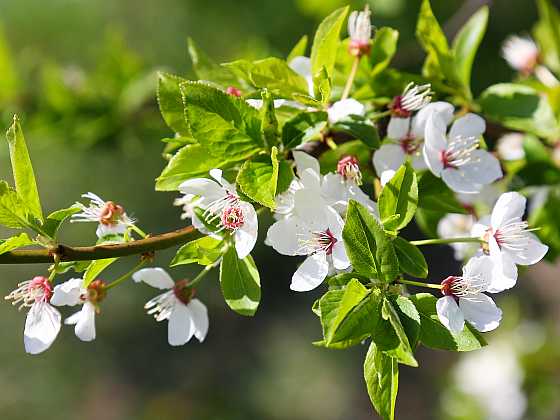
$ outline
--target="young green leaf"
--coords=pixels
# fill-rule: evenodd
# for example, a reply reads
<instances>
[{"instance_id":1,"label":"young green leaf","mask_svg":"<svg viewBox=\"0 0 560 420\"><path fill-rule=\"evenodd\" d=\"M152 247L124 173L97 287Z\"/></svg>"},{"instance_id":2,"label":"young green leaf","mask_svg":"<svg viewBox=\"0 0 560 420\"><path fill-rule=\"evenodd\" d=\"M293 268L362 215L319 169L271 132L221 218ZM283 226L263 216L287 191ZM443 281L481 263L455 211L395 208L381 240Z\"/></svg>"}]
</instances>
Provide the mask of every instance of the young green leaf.
<instances>
[{"instance_id":1,"label":"young green leaf","mask_svg":"<svg viewBox=\"0 0 560 420\"><path fill-rule=\"evenodd\" d=\"M105 259L97 260L91 262L85 272L83 279L83 287L86 288L95 280L96 280L101 273L108 267L113 263L119 259L117 258L109 258Z\"/></svg>"},{"instance_id":2,"label":"young green leaf","mask_svg":"<svg viewBox=\"0 0 560 420\"><path fill-rule=\"evenodd\" d=\"M340 43L340 33L347 14L349 10L348 6L338 9L333 12L323 20L316 31L311 51L311 59L312 75L317 74L324 66L329 76L333 76L333 71L336 58L336 52Z\"/></svg>"},{"instance_id":3,"label":"young green leaf","mask_svg":"<svg viewBox=\"0 0 560 420\"><path fill-rule=\"evenodd\" d=\"M73 206L55 211L48 215L42 228L45 234L46 234L51 238L55 238L58 231L61 225L72 215L81 211L80 207L75 205Z\"/></svg>"},{"instance_id":4,"label":"young green leaf","mask_svg":"<svg viewBox=\"0 0 560 420\"><path fill-rule=\"evenodd\" d=\"M170 267L194 263L206 266L214 263L221 257L223 250L223 241L207 236L206 236L190 242L182 246L177 252L170 264Z\"/></svg>"},{"instance_id":5,"label":"young green leaf","mask_svg":"<svg viewBox=\"0 0 560 420\"><path fill-rule=\"evenodd\" d=\"M188 137L190 132L186 119L181 91L179 85L187 80L177 76L159 71L158 76L157 99L162 116L167 125L177 134Z\"/></svg>"},{"instance_id":6,"label":"young green leaf","mask_svg":"<svg viewBox=\"0 0 560 420\"><path fill-rule=\"evenodd\" d=\"M378 350L377 346L372 342L368 350L364 363L364 377L370 399L375 409L383 420L394 420L395 416L395 407L398 388L398 364L395 359Z\"/></svg>"},{"instance_id":7,"label":"young green leaf","mask_svg":"<svg viewBox=\"0 0 560 420\"><path fill-rule=\"evenodd\" d=\"M278 179L276 191L277 195L285 192L289 188L292 181L294 177L294 172L291 163L285 160L280 160L278 163Z\"/></svg>"},{"instance_id":8,"label":"young green leaf","mask_svg":"<svg viewBox=\"0 0 560 420\"><path fill-rule=\"evenodd\" d=\"M260 155L244 163L239 172L237 178L237 182L244 194L253 200L265 206L273 209L275 206L275 198L278 180L279 166L277 158L277 148L273 147L270 157L265 155Z\"/></svg>"},{"instance_id":9,"label":"young green leaf","mask_svg":"<svg viewBox=\"0 0 560 420\"><path fill-rule=\"evenodd\" d=\"M223 168L227 166L228 160L226 156L217 157L210 154L205 148L198 144L192 144L183 147L172 157L160 175L156 180L156 191L172 191L177 190L178 186L184 181L190 178L201 176L206 176L211 169L216 168Z\"/></svg>"},{"instance_id":10,"label":"young green leaf","mask_svg":"<svg viewBox=\"0 0 560 420\"><path fill-rule=\"evenodd\" d=\"M261 88L265 88L278 95L290 98L295 93L308 94L308 86L306 80L300 75L290 68L284 60L272 57L253 62L251 70L251 79L256 87Z\"/></svg>"},{"instance_id":11,"label":"young green leaf","mask_svg":"<svg viewBox=\"0 0 560 420\"><path fill-rule=\"evenodd\" d=\"M0 240L0 255L15 249L26 246L34 244L34 242L30 239L26 233L20 233L20 234L4 240Z\"/></svg>"},{"instance_id":12,"label":"young green leaf","mask_svg":"<svg viewBox=\"0 0 560 420\"><path fill-rule=\"evenodd\" d=\"M461 29L455 38L453 44L453 50L456 69L458 77L470 97L470 82L472 67L477 51L486 31L489 11L487 6L483 6L474 14L470 18L467 22Z\"/></svg>"},{"instance_id":13,"label":"young green leaf","mask_svg":"<svg viewBox=\"0 0 560 420\"><path fill-rule=\"evenodd\" d=\"M399 33L397 30L387 27L382 27L375 32L375 36L372 43L370 58L371 66L371 77L374 77L382 72L387 68L396 52Z\"/></svg>"},{"instance_id":14,"label":"young green leaf","mask_svg":"<svg viewBox=\"0 0 560 420\"><path fill-rule=\"evenodd\" d=\"M227 94L220 90L200 82L183 82L181 86L187 116L193 137L214 156L225 160L236 161L245 159L260 151L264 147L261 131L261 121L257 111L242 99Z\"/></svg>"},{"instance_id":15,"label":"young green leaf","mask_svg":"<svg viewBox=\"0 0 560 420\"><path fill-rule=\"evenodd\" d=\"M6 138L9 146L10 156L15 186L17 193L33 217L42 223L44 219L34 173L30 157L18 117L14 115L13 123L6 133Z\"/></svg>"},{"instance_id":16,"label":"young green leaf","mask_svg":"<svg viewBox=\"0 0 560 420\"><path fill-rule=\"evenodd\" d=\"M327 71L325 67L322 67L318 73L313 76L314 92L314 96L318 99L324 104L328 104L330 100L332 87L332 82Z\"/></svg>"},{"instance_id":17,"label":"young green leaf","mask_svg":"<svg viewBox=\"0 0 560 420\"><path fill-rule=\"evenodd\" d=\"M560 72L560 13L553 6L550 0L537 0L537 4L539 12L540 19L536 29L537 40L540 48L539 57L543 59L545 64L550 67L553 71Z\"/></svg>"},{"instance_id":18,"label":"young green leaf","mask_svg":"<svg viewBox=\"0 0 560 420\"><path fill-rule=\"evenodd\" d=\"M220 282L223 295L229 307L233 310L241 315L248 316L253 316L257 309L261 298L260 281L259 273L251 256L245 258L240 260L234 247L230 247L224 256L220 268Z\"/></svg>"},{"instance_id":19,"label":"young green leaf","mask_svg":"<svg viewBox=\"0 0 560 420\"><path fill-rule=\"evenodd\" d=\"M348 256L355 271L360 274L372 278L376 278L385 282L392 282L399 273L399 268L397 256L390 240L381 227L375 218L365 207L353 200L351 200L348 206L346 221L342 234Z\"/></svg>"},{"instance_id":20,"label":"young green leaf","mask_svg":"<svg viewBox=\"0 0 560 420\"><path fill-rule=\"evenodd\" d=\"M289 54L286 60L289 64L294 58L301 56L305 56L307 48L308 40L308 36L304 34L292 49Z\"/></svg>"},{"instance_id":21,"label":"young green leaf","mask_svg":"<svg viewBox=\"0 0 560 420\"><path fill-rule=\"evenodd\" d=\"M327 125L327 112L301 112L284 123L282 130L282 142L286 148L292 149L303 143L312 140L320 140L321 132Z\"/></svg>"},{"instance_id":22,"label":"young green leaf","mask_svg":"<svg viewBox=\"0 0 560 420\"><path fill-rule=\"evenodd\" d=\"M432 348L459 352L476 350L486 345L484 338L466 322L464 329L460 333L456 334L451 333L439 320L436 309L436 303L437 299L433 295L425 293L420 293L410 297L410 299L416 307L420 315L421 330L420 341L425 345Z\"/></svg>"},{"instance_id":23,"label":"young green leaf","mask_svg":"<svg viewBox=\"0 0 560 420\"><path fill-rule=\"evenodd\" d=\"M380 216L386 230L399 230L405 227L412 219L415 213L418 203L418 186L415 172L409 163L404 163L386 185L382 189L378 202ZM399 215L398 219L393 218L389 219L394 215Z\"/></svg>"},{"instance_id":24,"label":"young green leaf","mask_svg":"<svg viewBox=\"0 0 560 420\"><path fill-rule=\"evenodd\" d=\"M261 121L261 128L263 136L266 142L267 147L278 145L279 136L278 129L278 121L276 117L276 113L274 104L274 100L270 92L265 89L261 93L263 105L260 111Z\"/></svg>"},{"instance_id":25,"label":"young green leaf","mask_svg":"<svg viewBox=\"0 0 560 420\"><path fill-rule=\"evenodd\" d=\"M29 216L29 211L26 205L19 196L16 191L9 187L5 181L0 181L0 224L10 228L21 228L30 227Z\"/></svg>"},{"instance_id":26,"label":"young green leaf","mask_svg":"<svg viewBox=\"0 0 560 420\"><path fill-rule=\"evenodd\" d=\"M344 132L361 141L371 149L378 149L380 146L379 134L376 126L369 121L360 117L351 117L335 124L332 128L335 132L337 131Z\"/></svg>"},{"instance_id":27,"label":"young green leaf","mask_svg":"<svg viewBox=\"0 0 560 420\"><path fill-rule=\"evenodd\" d=\"M393 243L399 262L400 269L405 273L418 278L426 278L428 274L428 266L423 254L417 246L413 245L403 238L396 236Z\"/></svg>"},{"instance_id":28,"label":"young green leaf","mask_svg":"<svg viewBox=\"0 0 560 420\"><path fill-rule=\"evenodd\" d=\"M420 315L416 308L410 299L404 296L390 296L390 299L398 315L412 349L415 349L419 340L421 329L421 324Z\"/></svg>"}]
</instances>

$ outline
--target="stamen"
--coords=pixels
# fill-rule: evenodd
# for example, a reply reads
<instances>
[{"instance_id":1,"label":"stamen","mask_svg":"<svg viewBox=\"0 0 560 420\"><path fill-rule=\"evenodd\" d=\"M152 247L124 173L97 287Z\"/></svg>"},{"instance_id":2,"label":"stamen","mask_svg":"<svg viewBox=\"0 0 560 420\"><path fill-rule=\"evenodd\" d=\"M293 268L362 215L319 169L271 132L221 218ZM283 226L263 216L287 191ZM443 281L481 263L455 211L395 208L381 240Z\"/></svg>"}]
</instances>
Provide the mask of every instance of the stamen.
<instances>
[{"instance_id":1,"label":"stamen","mask_svg":"<svg viewBox=\"0 0 560 420\"><path fill-rule=\"evenodd\" d=\"M4 298L7 300L13 300L12 304L15 306L19 305L20 310L25 307L30 307L37 302L50 302L53 293L53 289L50 281L45 277L41 276L37 276L32 279L18 284L18 288L14 290Z\"/></svg>"},{"instance_id":2,"label":"stamen","mask_svg":"<svg viewBox=\"0 0 560 420\"><path fill-rule=\"evenodd\" d=\"M446 296L451 296L455 298L468 298L478 294L486 290L487 284L480 274L468 277L454 276L450 276L442 281L442 294Z\"/></svg>"},{"instance_id":3,"label":"stamen","mask_svg":"<svg viewBox=\"0 0 560 420\"><path fill-rule=\"evenodd\" d=\"M530 239L528 224L526 221L522 221L517 217L508 220L498 229L493 233L494 238L501 249L507 249L513 251L522 251L527 249L529 245ZM490 229L487 233L492 234L492 230Z\"/></svg>"},{"instance_id":4,"label":"stamen","mask_svg":"<svg viewBox=\"0 0 560 420\"><path fill-rule=\"evenodd\" d=\"M360 170L359 163L358 159L354 155L349 155L340 159L337 164L337 173L341 175L345 180L349 180L354 181L358 185L362 185L362 174Z\"/></svg>"},{"instance_id":5,"label":"stamen","mask_svg":"<svg viewBox=\"0 0 560 420\"><path fill-rule=\"evenodd\" d=\"M168 319L176 302L176 297L174 291L175 290L171 290L161 294L150 300L144 305L144 307L149 315L153 315L155 319L159 322L163 320Z\"/></svg>"},{"instance_id":6,"label":"stamen","mask_svg":"<svg viewBox=\"0 0 560 420\"><path fill-rule=\"evenodd\" d=\"M332 254L334 245L339 241L336 238L332 233L328 227L325 231L320 231L312 232L310 238L306 239L299 239L300 251L305 252L308 256L319 252L324 252L328 255Z\"/></svg>"},{"instance_id":7,"label":"stamen","mask_svg":"<svg viewBox=\"0 0 560 420\"><path fill-rule=\"evenodd\" d=\"M457 169L462 166L467 164L473 162L472 152L480 147L480 140L475 137L464 137L458 136L450 141L446 150L440 152L440 159L443 165L444 169L452 168L453 169Z\"/></svg>"}]
</instances>

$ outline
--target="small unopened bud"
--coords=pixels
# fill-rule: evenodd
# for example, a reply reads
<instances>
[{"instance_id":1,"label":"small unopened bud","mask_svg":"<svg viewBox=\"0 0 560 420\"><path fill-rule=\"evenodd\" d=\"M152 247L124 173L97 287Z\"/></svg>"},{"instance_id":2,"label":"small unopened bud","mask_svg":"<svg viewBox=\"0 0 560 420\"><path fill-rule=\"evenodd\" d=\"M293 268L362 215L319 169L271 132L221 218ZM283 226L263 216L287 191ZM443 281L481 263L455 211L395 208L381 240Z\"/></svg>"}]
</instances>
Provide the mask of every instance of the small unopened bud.
<instances>
[{"instance_id":1,"label":"small unopened bud","mask_svg":"<svg viewBox=\"0 0 560 420\"><path fill-rule=\"evenodd\" d=\"M196 294L196 289L195 289L189 285L190 283L187 279L176 282L173 291L176 298L186 305L193 299Z\"/></svg>"},{"instance_id":2,"label":"small unopened bud","mask_svg":"<svg viewBox=\"0 0 560 420\"><path fill-rule=\"evenodd\" d=\"M345 180L349 180L354 182L358 185L362 185L362 176L359 165L359 161L356 157L352 155L342 157L337 164L337 173L341 175Z\"/></svg>"},{"instance_id":3,"label":"small unopened bud","mask_svg":"<svg viewBox=\"0 0 560 420\"><path fill-rule=\"evenodd\" d=\"M87 288L86 295L81 297L86 300L94 304L101 302L107 295L106 284L103 280L98 279L93 281L89 284Z\"/></svg>"},{"instance_id":4,"label":"small unopened bud","mask_svg":"<svg viewBox=\"0 0 560 420\"><path fill-rule=\"evenodd\" d=\"M230 86L226 88L226 93L232 96L240 97L242 94L240 90L232 86Z\"/></svg>"},{"instance_id":5,"label":"small unopened bud","mask_svg":"<svg viewBox=\"0 0 560 420\"><path fill-rule=\"evenodd\" d=\"M371 38L372 34L371 15L368 4L362 12L355 11L350 14L348 21L348 31L350 38L349 49L349 53L354 56L359 57L370 54L371 50Z\"/></svg>"},{"instance_id":6,"label":"small unopened bud","mask_svg":"<svg viewBox=\"0 0 560 420\"><path fill-rule=\"evenodd\" d=\"M539 51L535 42L530 38L513 35L507 38L502 47L502 55L511 67L526 76L532 73L537 65L539 60Z\"/></svg>"}]
</instances>

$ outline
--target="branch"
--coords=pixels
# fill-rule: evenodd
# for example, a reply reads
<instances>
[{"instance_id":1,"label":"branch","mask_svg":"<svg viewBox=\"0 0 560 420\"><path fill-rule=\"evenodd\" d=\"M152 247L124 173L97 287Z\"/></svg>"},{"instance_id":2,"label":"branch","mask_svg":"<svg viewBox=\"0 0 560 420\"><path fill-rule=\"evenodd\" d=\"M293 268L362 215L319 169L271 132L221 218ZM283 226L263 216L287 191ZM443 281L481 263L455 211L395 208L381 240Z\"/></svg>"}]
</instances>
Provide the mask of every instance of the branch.
<instances>
[{"instance_id":1,"label":"branch","mask_svg":"<svg viewBox=\"0 0 560 420\"><path fill-rule=\"evenodd\" d=\"M191 225L182 229L162 234L131 242L107 245L100 245L85 247L71 247L61 244L50 249L24 250L17 250L8 252L0 255L0 264L20 264L43 263L54 263L55 254L59 257L59 261L81 261L94 260L135 255L147 253L165 249L188 242L195 239L202 237L202 234L196 230Z\"/></svg>"}]
</instances>

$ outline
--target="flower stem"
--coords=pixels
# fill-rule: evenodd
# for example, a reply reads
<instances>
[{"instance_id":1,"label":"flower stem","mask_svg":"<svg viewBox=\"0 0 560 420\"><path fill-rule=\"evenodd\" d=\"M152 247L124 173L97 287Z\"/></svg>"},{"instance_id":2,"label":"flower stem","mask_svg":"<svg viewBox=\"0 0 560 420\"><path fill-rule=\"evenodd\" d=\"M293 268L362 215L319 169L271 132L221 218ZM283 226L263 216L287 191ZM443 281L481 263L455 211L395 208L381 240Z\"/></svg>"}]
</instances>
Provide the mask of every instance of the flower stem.
<instances>
[{"instance_id":1,"label":"flower stem","mask_svg":"<svg viewBox=\"0 0 560 420\"><path fill-rule=\"evenodd\" d=\"M129 271L106 286L105 289L107 290L119 285L121 283L128 279L131 275L143 266L147 261L148 263L148 259L142 258L141 258L140 262L137 264Z\"/></svg>"},{"instance_id":2,"label":"flower stem","mask_svg":"<svg viewBox=\"0 0 560 420\"><path fill-rule=\"evenodd\" d=\"M447 244L456 243L483 243L484 241L483 239L475 237L457 237L455 238L439 238L422 240L410 241L410 244L418 246L429 245Z\"/></svg>"},{"instance_id":3,"label":"flower stem","mask_svg":"<svg viewBox=\"0 0 560 420\"><path fill-rule=\"evenodd\" d=\"M144 239L148 237L148 236L144 231L134 224L130 224L132 225L129 225L131 229L132 230L137 233L140 237Z\"/></svg>"},{"instance_id":4,"label":"flower stem","mask_svg":"<svg viewBox=\"0 0 560 420\"><path fill-rule=\"evenodd\" d=\"M408 280L403 279L401 278L402 279L397 279L398 284L399 283L420 287L422 287L434 289L440 289L442 288L441 284L433 284Z\"/></svg>"},{"instance_id":5,"label":"flower stem","mask_svg":"<svg viewBox=\"0 0 560 420\"><path fill-rule=\"evenodd\" d=\"M200 282L206 275L214 266L214 264L213 264L206 266L199 274L192 279L192 280L188 285L192 287L193 286Z\"/></svg>"},{"instance_id":6,"label":"flower stem","mask_svg":"<svg viewBox=\"0 0 560 420\"><path fill-rule=\"evenodd\" d=\"M343 92L341 98L341 100L347 99L349 95L359 66L360 61L360 57L359 55L354 58L354 59L351 70L349 75Z\"/></svg>"}]
</instances>

